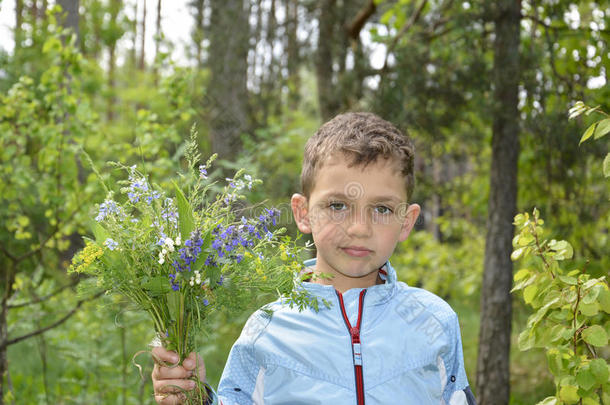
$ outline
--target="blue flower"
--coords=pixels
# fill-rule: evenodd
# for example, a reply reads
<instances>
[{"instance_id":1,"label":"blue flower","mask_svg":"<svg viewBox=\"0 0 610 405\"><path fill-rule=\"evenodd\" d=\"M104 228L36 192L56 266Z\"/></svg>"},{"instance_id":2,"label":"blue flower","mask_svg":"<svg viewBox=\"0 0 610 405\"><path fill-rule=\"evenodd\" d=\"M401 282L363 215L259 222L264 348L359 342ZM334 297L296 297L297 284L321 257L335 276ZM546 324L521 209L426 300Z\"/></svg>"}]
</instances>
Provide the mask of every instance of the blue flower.
<instances>
[{"instance_id":1,"label":"blue flower","mask_svg":"<svg viewBox=\"0 0 610 405\"><path fill-rule=\"evenodd\" d=\"M204 306L208 306L209 305L209 301L208 300L204 298L203 300L203 304Z\"/></svg>"},{"instance_id":2,"label":"blue flower","mask_svg":"<svg viewBox=\"0 0 610 405\"><path fill-rule=\"evenodd\" d=\"M98 222L102 221L108 216L112 214L117 215L121 220L124 215L120 207L116 202L111 199L107 199L99 206L99 212L95 219Z\"/></svg>"},{"instance_id":3,"label":"blue flower","mask_svg":"<svg viewBox=\"0 0 610 405\"><path fill-rule=\"evenodd\" d=\"M200 165L199 168L200 173L200 177L204 179L207 179L208 173L205 165Z\"/></svg>"},{"instance_id":4,"label":"blue flower","mask_svg":"<svg viewBox=\"0 0 610 405\"><path fill-rule=\"evenodd\" d=\"M111 250L115 250L118 246L118 243L112 239L111 238L107 238L103 244L109 249Z\"/></svg>"}]
</instances>

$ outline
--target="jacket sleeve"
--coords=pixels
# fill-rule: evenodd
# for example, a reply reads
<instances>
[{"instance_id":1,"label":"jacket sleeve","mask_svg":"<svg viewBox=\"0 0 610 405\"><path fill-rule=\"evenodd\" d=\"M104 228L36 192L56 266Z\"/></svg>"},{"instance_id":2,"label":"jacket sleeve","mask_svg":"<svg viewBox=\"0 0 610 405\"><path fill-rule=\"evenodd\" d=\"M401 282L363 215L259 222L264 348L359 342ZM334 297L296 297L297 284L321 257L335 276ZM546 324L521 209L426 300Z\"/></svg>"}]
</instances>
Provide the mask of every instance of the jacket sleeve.
<instances>
[{"instance_id":1,"label":"jacket sleeve","mask_svg":"<svg viewBox=\"0 0 610 405\"><path fill-rule=\"evenodd\" d=\"M262 378L258 378L262 374L264 370L255 357L254 348L254 343L269 322L268 316L260 311L258 311L249 318L244 327L240 336L234 344L229 354L228 359L222 374L218 389L218 397L222 405L245 405L257 403L257 393L261 391L262 387L257 387L257 382L262 385Z\"/></svg>"},{"instance_id":2,"label":"jacket sleeve","mask_svg":"<svg viewBox=\"0 0 610 405\"><path fill-rule=\"evenodd\" d=\"M463 353L459 323L455 313L448 328L451 334L452 343L445 364L447 364L446 377L446 383L443 397L446 405L477 405L474 396L470 388L464 367Z\"/></svg>"}]
</instances>

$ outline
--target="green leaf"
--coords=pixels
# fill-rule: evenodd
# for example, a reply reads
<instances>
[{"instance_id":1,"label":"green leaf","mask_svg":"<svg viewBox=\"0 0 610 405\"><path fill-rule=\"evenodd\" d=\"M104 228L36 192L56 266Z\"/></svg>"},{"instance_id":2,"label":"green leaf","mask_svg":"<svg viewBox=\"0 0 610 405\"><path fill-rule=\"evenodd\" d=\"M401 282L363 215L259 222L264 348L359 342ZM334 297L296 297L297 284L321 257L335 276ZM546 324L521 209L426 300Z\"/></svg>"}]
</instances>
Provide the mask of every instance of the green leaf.
<instances>
[{"instance_id":1,"label":"green leaf","mask_svg":"<svg viewBox=\"0 0 610 405\"><path fill-rule=\"evenodd\" d=\"M599 122L595 122L595 123L588 127L586 131L584 133L579 143L579 145L581 144L588 139L593 135Z\"/></svg>"},{"instance_id":2,"label":"green leaf","mask_svg":"<svg viewBox=\"0 0 610 405\"><path fill-rule=\"evenodd\" d=\"M176 195L176 200L179 217L179 224L182 240L186 240L190 237L190 233L194 230L194 219L191 207L183 192L177 184L174 181L173 183L175 187Z\"/></svg>"},{"instance_id":3,"label":"green leaf","mask_svg":"<svg viewBox=\"0 0 610 405\"><path fill-rule=\"evenodd\" d=\"M170 316L170 318L175 320L179 317L180 301L180 292L171 290L166 294L168 307Z\"/></svg>"},{"instance_id":4,"label":"green leaf","mask_svg":"<svg viewBox=\"0 0 610 405\"><path fill-rule=\"evenodd\" d=\"M515 261L519 259L524 253L526 251L527 247L520 247L512 252L511 256L511 260Z\"/></svg>"},{"instance_id":5,"label":"green leaf","mask_svg":"<svg viewBox=\"0 0 610 405\"><path fill-rule=\"evenodd\" d=\"M523 293L525 303L530 304L536 295L536 294L538 290L537 285L533 284L526 287Z\"/></svg>"},{"instance_id":6,"label":"green leaf","mask_svg":"<svg viewBox=\"0 0 610 405\"><path fill-rule=\"evenodd\" d=\"M596 394L592 394L594 395L598 398L596 399L595 399L591 397L587 397L583 398L582 405L598 405L600 404L599 399Z\"/></svg>"},{"instance_id":7,"label":"green leaf","mask_svg":"<svg viewBox=\"0 0 610 405\"><path fill-rule=\"evenodd\" d=\"M577 279L574 277L563 275L558 275L558 279L565 283L566 284L570 285L574 285L574 286L578 284Z\"/></svg>"},{"instance_id":8,"label":"green leaf","mask_svg":"<svg viewBox=\"0 0 610 405\"><path fill-rule=\"evenodd\" d=\"M555 260L563 260L572 258L573 254L573 249L571 245L567 241L563 240L558 241L554 240L551 240L548 245L552 250L556 252L555 257L554 255Z\"/></svg>"},{"instance_id":9,"label":"green leaf","mask_svg":"<svg viewBox=\"0 0 610 405\"><path fill-rule=\"evenodd\" d=\"M107 230L101 225L96 221L92 221L90 227L94 235L97 244L101 246L106 239L108 238L109 234Z\"/></svg>"},{"instance_id":10,"label":"green leaf","mask_svg":"<svg viewBox=\"0 0 610 405\"><path fill-rule=\"evenodd\" d=\"M557 398L555 397L548 397L543 400L537 403L536 405L557 405Z\"/></svg>"},{"instance_id":11,"label":"green leaf","mask_svg":"<svg viewBox=\"0 0 610 405\"><path fill-rule=\"evenodd\" d=\"M520 269L514 276L514 281L516 282L530 275L530 270L528 269Z\"/></svg>"},{"instance_id":12,"label":"green leaf","mask_svg":"<svg viewBox=\"0 0 610 405\"><path fill-rule=\"evenodd\" d=\"M576 381L580 387L587 391L596 385L596 379L591 371L588 366L584 366L578 371L576 375Z\"/></svg>"},{"instance_id":13,"label":"green leaf","mask_svg":"<svg viewBox=\"0 0 610 405\"><path fill-rule=\"evenodd\" d=\"M586 304L581 302L578 307L579 312L588 317L596 316L599 312L599 305L597 302L589 303L591 304Z\"/></svg>"},{"instance_id":14,"label":"green leaf","mask_svg":"<svg viewBox=\"0 0 610 405\"><path fill-rule=\"evenodd\" d=\"M156 296L164 294L170 291L171 289L170 283L167 277L163 276L159 276L149 279L143 280L141 284L142 288L150 291L152 295L156 295Z\"/></svg>"},{"instance_id":15,"label":"green leaf","mask_svg":"<svg viewBox=\"0 0 610 405\"><path fill-rule=\"evenodd\" d=\"M526 329L521 332L518 337L518 346L521 351L526 351L534 347L535 341L535 336L531 333L530 329Z\"/></svg>"},{"instance_id":16,"label":"green leaf","mask_svg":"<svg viewBox=\"0 0 610 405\"><path fill-rule=\"evenodd\" d=\"M603 164L603 173L605 177L610 177L610 153L608 153L604 159Z\"/></svg>"},{"instance_id":17,"label":"green leaf","mask_svg":"<svg viewBox=\"0 0 610 405\"><path fill-rule=\"evenodd\" d=\"M608 337L605 330L601 326L597 325L593 325L581 332L584 341L594 346L598 346L599 347L607 345Z\"/></svg>"},{"instance_id":18,"label":"green leaf","mask_svg":"<svg viewBox=\"0 0 610 405\"><path fill-rule=\"evenodd\" d=\"M601 285L596 285L588 291L585 295L582 300L583 303L588 304L595 302L601 291L604 287Z\"/></svg>"},{"instance_id":19,"label":"green leaf","mask_svg":"<svg viewBox=\"0 0 610 405\"><path fill-rule=\"evenodd\" d=\"M577 402L580 398L580 397L577 392L578 391L578 387L577 386L569 385L565 385L561 387L559 394L560 399L568 404L572 404Z\"/></svg>"},{"instance_id":20,"label":"green leaf","mask_svg":"<svg viewBox=\"0 0 610 405\"><path fill-rule=\"evenodd\" d=\"M594 376L598 384L602 384L608 382L609 373L608 366L605 360L600 358L593 359L589 364L589 367L593 376Z\"/></svg>"},{"instance_id":21,"label":"green leaf","mask_svg":"<svg viewBox=\"0 0 610 405\"><path fill-rule=\"evenodd\" d=\"M602 310L607 313L610 313L610 291L606 288L602 288L598 297L598 301Z\"/></svg>"},{"instance_id":22,"label":"green leaf","mask_svg":"<svg viewBox=\"0 0 610 405\"><path fill-rule=\"evenodd\" d=\"M595 131L594 138L594 139L598 139L604 136L609 132L610 132L610 118L609 118L599 121Z\"/></svg>"},{"instance_id":23,"label":"green leaf","mask_svg":"<svg viewBox=\"0 0 610 405\"><path fill-rule=\"evenodd\" d=\"M562 357L560 353L556 348L552 348L547 351L547 364L550 370L553 375L559 375L563 366L562 361Z\"/></svg>"}]
</instances>

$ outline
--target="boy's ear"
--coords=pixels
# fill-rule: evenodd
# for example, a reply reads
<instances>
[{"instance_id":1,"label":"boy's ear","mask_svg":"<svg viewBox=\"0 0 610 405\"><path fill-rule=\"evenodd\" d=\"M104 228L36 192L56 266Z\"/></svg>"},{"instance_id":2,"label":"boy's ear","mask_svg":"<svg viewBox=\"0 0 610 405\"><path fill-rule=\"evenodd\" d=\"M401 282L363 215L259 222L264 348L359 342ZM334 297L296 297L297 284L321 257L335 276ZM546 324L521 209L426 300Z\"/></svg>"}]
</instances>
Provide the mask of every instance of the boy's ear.
<instances>
[{"instance_id":1,"label":"boy's ear","mask_svg":"<svg viewBox=\"0 0 610 405\"><path fill-rule=\"evenodd\" d=\"M311 227L309 215L308 204L307 198L301 194L295 193L291 198L291 206L294 218L298 229L303 233L308 234L312 232Z\"/></svg>"},{"instance_id":2,"label":"boy's ear","mask_svg":"<svg viewBox=\"0 0 610 405\"><path fill-rule=\"evenodd\" d=\"M407 209L407 211L404 217L399 237L399 241L402 242L406 240L414 226L419 215L421 210L420 206L417 204L410 204Z\"/></svg>"}]
</instances>

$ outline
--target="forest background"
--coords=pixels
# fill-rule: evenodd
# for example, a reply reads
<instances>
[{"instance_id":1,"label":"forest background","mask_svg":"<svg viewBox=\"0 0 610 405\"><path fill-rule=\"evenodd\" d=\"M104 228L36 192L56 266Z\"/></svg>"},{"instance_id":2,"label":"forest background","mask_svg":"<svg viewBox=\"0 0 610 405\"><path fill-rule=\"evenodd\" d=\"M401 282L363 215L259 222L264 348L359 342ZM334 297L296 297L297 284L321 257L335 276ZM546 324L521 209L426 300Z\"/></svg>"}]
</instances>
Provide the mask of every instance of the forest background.
<instances>
[{"instance_id":1,"label":"forest background","mask_svg":"<svg viewBox=\"0 0 610 405\"><path fill-rule=\"evenodd\" d=\"M303 144L322 122L345 110L374 111L409 132L417 147L415 200L424 208L416 230L391 259L402 281L431 290L448 301L460 316L467 373L480 404L532 404L554 394L556 387L542 348L520 352L516 340L532 311L512 293L513 267L510 259L514 214L539 208L549 237L571 241L575 262L595 278L607 275L609 260L609 189L601 168L608 142L578 142L595 114L568 122L567 111L578 99L609 112L610 6L591 1L539 0L460 1L448 0L251 0L191 0L182 18L192 28L188 44L172 43L161 28L170 1L110 0L61 0L62 14L52 0L19 0L14 3L13 49L0 51L0 257L2 305L0 316L0 363L2 404L152 404L151 361L140 357L146 379L141 379L131 360L134 353L146 347L154 335L149 321L116 297L78 294L79 277L66 271L105 193L83 151L111 183L119 175L104 166L110 160L143 168L155 183L168 184L183 164L184 143L194 123L204 158L217 151L223 160L213 176L218 179L243 166L264 181L250 202L278 206L290 234L296 234L287 201L297 190ZM209 335L200 338L211 384L217 383L229 349L251 310L235 316L216 314ZM597 322L610 334L607 314L595 313ZM607 359L610 354L603 344L596 355Z\"/></svg>"}]
</instances>

